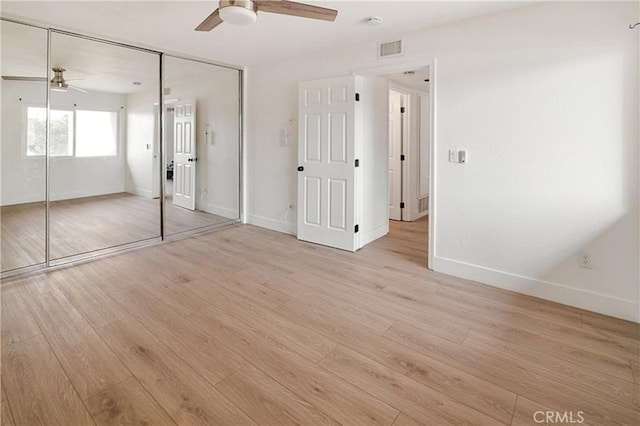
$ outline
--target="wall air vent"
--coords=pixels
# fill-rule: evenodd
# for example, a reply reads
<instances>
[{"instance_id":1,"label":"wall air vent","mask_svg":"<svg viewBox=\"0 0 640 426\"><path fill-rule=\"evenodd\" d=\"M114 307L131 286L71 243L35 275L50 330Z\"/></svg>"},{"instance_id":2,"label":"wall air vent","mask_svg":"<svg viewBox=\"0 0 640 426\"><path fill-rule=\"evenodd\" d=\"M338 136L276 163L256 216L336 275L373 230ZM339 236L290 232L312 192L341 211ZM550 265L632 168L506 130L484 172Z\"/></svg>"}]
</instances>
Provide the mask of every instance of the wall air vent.
<instances>
[{"instance_id":1,"label":"wall air vent","mask_svg":"<svg viewBox=\"0 0 640 426\"><path fill-rule=\"evenodd\" d=\"M403 49L403 40L397 40L393 41L381 43L378 44L378 59L384 58L401 56L404 54Z\"/></svg>"},{"instance_id":2,"label":"wall air vent","mask_svg":"<svg viewBox=\"0 0 640 426\"><path fill-rule=\"evenodd\" d=\"M418 199L418 213L421 213L427 211L428 207L428 196L423 196Z\"/></svg>"}]
</instances>

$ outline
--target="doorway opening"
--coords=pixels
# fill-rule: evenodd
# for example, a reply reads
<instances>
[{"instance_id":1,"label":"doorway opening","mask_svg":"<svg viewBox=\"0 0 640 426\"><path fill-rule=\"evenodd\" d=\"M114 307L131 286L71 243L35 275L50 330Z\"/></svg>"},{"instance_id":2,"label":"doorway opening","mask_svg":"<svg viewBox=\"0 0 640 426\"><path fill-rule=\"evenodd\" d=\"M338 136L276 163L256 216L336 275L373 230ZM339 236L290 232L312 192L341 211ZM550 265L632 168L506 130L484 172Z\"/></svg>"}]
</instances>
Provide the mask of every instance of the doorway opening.
<instances>
[{"instance_id":1,"label":"doorway opening","mask_svg":"<svg viewBox=\"0 0 640 426\"><path fill-rule=\"evenodd\" d=\"M430 214L431 199L433 195L431 178L433 143L433 95L432 85L435 61L429 62L401 64L362 71L362 76L386 80L388 95L384 101L388 108L388 164L386 170L378 169L379 174L385 172L387 177L389 233L387 239L391 242L396 241L404 245L400 251L422 265L430 265L433 224L433 218Z\"/></svg>"}]
</instances>

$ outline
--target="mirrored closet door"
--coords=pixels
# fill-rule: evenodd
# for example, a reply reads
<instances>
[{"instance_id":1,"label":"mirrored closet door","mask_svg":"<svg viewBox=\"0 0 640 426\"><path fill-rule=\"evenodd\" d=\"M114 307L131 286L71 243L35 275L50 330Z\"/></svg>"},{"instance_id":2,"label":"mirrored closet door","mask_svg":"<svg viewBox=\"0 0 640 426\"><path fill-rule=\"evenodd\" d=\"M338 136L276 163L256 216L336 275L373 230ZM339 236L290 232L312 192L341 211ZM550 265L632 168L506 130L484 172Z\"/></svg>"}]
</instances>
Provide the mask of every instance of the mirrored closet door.
<instances>
[{"instance_id":1,"label":"mirrored closet door","mask_svg":"<svg viewBox=\"0 0 640 426\"><path fill-rule=\"evenodd\" d=\"M161 236L159 196L153 192L154 145L159 136L159 126L154 116L154 105L159 103L159 78L160 56L154 53L60 33L51 32L51 90L50 94L49 197L50 259L55 260Z\"/></svg>"},{"instance_id":2,"label":"mirrored closet door","mask_svg":"<svg viewBox=\"0 0 640 426\"><path fill-rule=\"evenodd\" d=\"M0 83L2 124L0 148L1 158L0 225L0 255L2 272L46 263L46 107L47 85L47 30L9 22L1 22L1 78Z\"/></svg>"},{"instance_id":3,"label":"mirrored closet door","mask_svg":"<svg viewBox=\"0 0 640 426\"><path fill-rule=\"evenodd\" d=\"M51 266L158 240L167 235L202 231L237 222L240 218L241 198L241 70L169 56L160 53L52 29L40 28L3 19L1 27L2 113L0 219L1 276L10 276L35 268Z\"/></svg>"},{"instance_id":4,"label":"mirrored closet door","mask_svg":"<svg viewBox=\"0 0 640 426\"><path fill-rule=\"evenodd\" d=\"M220 66L165 55L163 79L164 109L164 163L161 167L165 184L165 230L168 235L205 228L238 220L240 214L240 71Z\"/></svg>"}]
</instances>

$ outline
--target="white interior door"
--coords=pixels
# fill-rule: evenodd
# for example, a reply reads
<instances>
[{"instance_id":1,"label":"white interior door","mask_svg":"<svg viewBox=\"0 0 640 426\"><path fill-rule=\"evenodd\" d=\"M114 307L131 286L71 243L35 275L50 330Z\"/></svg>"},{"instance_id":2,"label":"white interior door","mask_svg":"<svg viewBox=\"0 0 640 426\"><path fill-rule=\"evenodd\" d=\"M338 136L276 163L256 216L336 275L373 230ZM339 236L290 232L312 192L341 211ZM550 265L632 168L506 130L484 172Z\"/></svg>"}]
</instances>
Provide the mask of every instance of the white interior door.
<instances>
[{"instance_id":1,"label":"white interior door","mask_svg":"<svg viewBox=\"0 0 640 426\"><path fill-rule=\"evenodd\" d=\"M389 91L389 148L388 171L388 197L389 219L394 220L402 220L402 211L401 207L402 197L402 165L401 161L402 149L402 121L403 119L401 111L402 105L402 97L400 93L393 91Z\"/></svg>"},{"instance_id":2,"label":"white interior door","mask_svg":"<svg viewBox=\"0 0 640 426\"><path fill-rule=\"evenodd\" d=\"M174 148L173 203L178 206L195 211L196 166L197 162L196 151L196 124L195 119L196 109L195 101L188 101L175 104L174 109Z\"/></svg>"},{"instance_id":3,"label":"white interior door","mask_svg":"<svg viewBox=\"0 0 640 426\"><path fill-rule=\"evenodd\" d=\"M298 183L298 210L297 233L299 239L355 252L358 247L358 237L356 228L356 168L355 164L356 136L355 128L356 112L355 89L356 77L346 77L305 82L300 83L299 92Z\"/></svg>"}]
</instances>

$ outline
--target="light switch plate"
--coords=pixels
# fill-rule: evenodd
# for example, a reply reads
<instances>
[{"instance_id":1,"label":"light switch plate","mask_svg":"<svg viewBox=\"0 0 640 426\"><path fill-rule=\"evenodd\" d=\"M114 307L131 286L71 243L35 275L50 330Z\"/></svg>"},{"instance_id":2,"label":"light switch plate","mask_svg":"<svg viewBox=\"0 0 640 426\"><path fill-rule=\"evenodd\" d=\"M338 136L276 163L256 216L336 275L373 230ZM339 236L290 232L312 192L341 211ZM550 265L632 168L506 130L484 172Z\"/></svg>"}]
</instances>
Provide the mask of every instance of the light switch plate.
<instances>
[{"instance_id":1,"label":"light switch plate","mask_svg":"<svg viewBox=\"0 0 640 426\"><path fill-rule=\"evenodd\" d=\"M458 162L458 151L456 150L449 150L449 162L456 163Z\"/></svg>"}]
</instances>

